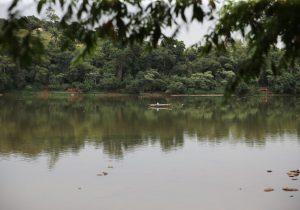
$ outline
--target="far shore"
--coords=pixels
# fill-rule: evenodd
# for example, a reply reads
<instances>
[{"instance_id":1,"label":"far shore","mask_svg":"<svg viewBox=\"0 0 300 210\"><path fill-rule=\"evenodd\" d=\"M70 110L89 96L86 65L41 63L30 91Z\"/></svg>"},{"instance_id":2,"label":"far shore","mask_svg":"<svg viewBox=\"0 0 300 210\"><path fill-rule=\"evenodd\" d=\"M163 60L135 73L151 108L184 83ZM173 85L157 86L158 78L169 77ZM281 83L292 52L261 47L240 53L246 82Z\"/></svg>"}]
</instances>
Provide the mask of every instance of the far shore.
<instances>
[{"instance_id":1,"label":"far shore","mask_svg":"<svg viewBox=\"0 0 300 210\"><path fill-rule=\"evenodd\" d=\"M15 90L13 91L12 91L0 93L0 96L9 95L22 95L26 96L27 95L31 96L38 95L61 95L61 96L65 95L72 96L89 95L106 96L111 97L126 96L130 96L151 97L183 97L194 96L192 97L199 96L222 96L225 94L219 93L210 93L184 94L170 94L162 92L150 92L136 93L116 92L104 92L100 91L90 92L79 92L59 91L55 91L35 90L30 91L26 90Z\"/></svg>"},{"instance_id":2,"label":"far shore","mask_svg":"<svg viewBox=\"0 0 300 210\"><path fill-rule=\"evenodd\" d=\"M169 96L176 97L222 97L225 95L223 94L212 94L206 93L208 94L173 94Z\"/></svg>"},{"instance_id":3,"label":"far shore","mask_svg":"<svg viewBox=\"0 0 300 210\"><path fill-rule=\"evenodd\" d=\"M205 97L222 97L225 95L222 93L205 93L187 94L170 94L162 92L153 92L137 93L133 93L111 92L83 92L77 93L79 92L57 91L48 91L34 90L30 91L26 90L17 90L13 91L5 92L0 92L0 97L14 95L40 97L44 98L53 97L75 97L88 96L111 97L151 97ZM243 97L252 96L260 96L264 97L275 96L298 96L300 95L283 94L263 93L259 93L261 94L243 96Z\"/></svg>"}]
</instances>

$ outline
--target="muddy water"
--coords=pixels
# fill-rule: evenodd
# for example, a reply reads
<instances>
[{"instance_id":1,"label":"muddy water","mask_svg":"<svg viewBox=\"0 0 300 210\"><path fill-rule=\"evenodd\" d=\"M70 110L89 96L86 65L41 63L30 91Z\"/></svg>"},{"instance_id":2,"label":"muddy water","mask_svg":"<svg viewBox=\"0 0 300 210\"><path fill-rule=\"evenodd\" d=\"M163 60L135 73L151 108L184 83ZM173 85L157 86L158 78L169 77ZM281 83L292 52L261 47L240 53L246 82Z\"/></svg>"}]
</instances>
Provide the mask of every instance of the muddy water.
<instances>
[{"instance_id":1,"label":"muddy water","mask_svg":"<svg viewBox=\"0 0 300 210\"><path fill-rule=\"evenodd\" d=\"M63 210L67 209L80 210L84 209L135 210L146 209L170 210L195 209L226 210L265 210L300 209L300 192L284 192L281 187L291 187L300 189L300 180L292 180L286 173L290 170L300 168L300 99L288 97L233 99L226 105L222 105L222 99L218 97L178 98L99 97L95 96L85 96L75 100L68 98L59 98L45 99L9 96L0 98L0 210ZM173 104L170 110L148 110L147 104L156 102ZM263 192L266 187L274 188L274 192ZM109 174L100 176L104 171Z\"/></svg>"}]
</instances>

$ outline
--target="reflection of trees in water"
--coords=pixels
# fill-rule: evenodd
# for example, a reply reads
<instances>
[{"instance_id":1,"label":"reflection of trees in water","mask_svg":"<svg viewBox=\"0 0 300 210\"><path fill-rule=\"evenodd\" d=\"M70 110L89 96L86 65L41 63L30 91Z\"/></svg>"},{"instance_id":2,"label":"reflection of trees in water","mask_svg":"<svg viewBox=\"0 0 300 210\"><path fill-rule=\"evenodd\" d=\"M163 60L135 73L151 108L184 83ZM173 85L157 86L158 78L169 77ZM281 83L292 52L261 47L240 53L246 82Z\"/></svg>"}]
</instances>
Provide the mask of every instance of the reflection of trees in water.
<instances>
[{"instance_id":1,"label":"reflection of trees in water","mask_svg":"<svg viewBox=\"0 0 300 210\"><path fill-rule=\"evenodd\" d=\"M36 99L26 100L17 100L3 97L0 101L0 154L20 153L25 156L32 157L44 152L51 155L55 161L61 153L68 151L77 152L87 142L102 146L105 152L114 157L122 157L124 153L143 145L159 143L164 152L184 145L184 135L197 136L199 141L218 143L228 139L232 142L245 141L248 145L259 144L264 144L267 136L281 135L286 133L300 135L300 120L298 115L300 111L300 99L292 98L273 98L266 103L258 98L253 98L245 100L237 99L226 105L222 105L222 98L192 98L166 99L176 107L171 111L155 111L147 109L147 104L156 100L145 99L113 98L86 98L79 101L70 101L61 99L43 100Z\"/></svg>"}]
</instances>

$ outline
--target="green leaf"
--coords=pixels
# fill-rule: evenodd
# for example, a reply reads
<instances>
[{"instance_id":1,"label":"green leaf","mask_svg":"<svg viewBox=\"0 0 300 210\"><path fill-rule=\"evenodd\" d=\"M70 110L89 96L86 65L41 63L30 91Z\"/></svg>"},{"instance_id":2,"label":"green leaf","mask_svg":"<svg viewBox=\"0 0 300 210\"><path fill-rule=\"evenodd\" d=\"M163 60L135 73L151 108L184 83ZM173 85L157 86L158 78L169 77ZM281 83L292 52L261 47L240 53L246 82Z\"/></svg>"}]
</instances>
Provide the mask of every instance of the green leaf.
<instances>
[{"instance_id":1,"label":"green leaf","mask_svg":"<svg viewBox=\"0 0 300 210\"><path fill-rule=\"evenodd\" d=\"M40 0L37 5L37 12L40 14L43 7L46 2L46 0Z\"/></svg>"}]
</instances>

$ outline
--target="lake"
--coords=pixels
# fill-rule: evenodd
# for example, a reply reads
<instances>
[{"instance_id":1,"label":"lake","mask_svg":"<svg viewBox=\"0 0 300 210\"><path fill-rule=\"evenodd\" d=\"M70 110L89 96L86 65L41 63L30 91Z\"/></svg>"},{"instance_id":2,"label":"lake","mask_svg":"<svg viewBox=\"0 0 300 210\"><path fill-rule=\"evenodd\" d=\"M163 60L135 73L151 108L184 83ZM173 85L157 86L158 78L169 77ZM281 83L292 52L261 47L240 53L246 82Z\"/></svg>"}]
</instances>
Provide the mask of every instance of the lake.
<instances>
[{"instance_id":1,"label":"lake","mask_svg":"<svg viewBox=\"0 0 300 210\"><path fill-rule=\"evenodd\" d=\"M240 99L233 98L226 104L222 103L222 97L179 97L173 98L133 97L106 97L94 95L85 95L76 97L38 97L12 96L0 97L0 210L80 210L84 209L93 210L105 209L110 210L194 210L198 209L217 210L300 210L300 191L290 192L283 191L282 187L300 188L300 180L294 180L286 174L291 170L300 168L300 98L292 97L256 97ZM148 109L148 103L171 103L170 109ZM273 192L263 192L266 187L274 188Z\"/></svg>"}]
</instances>

